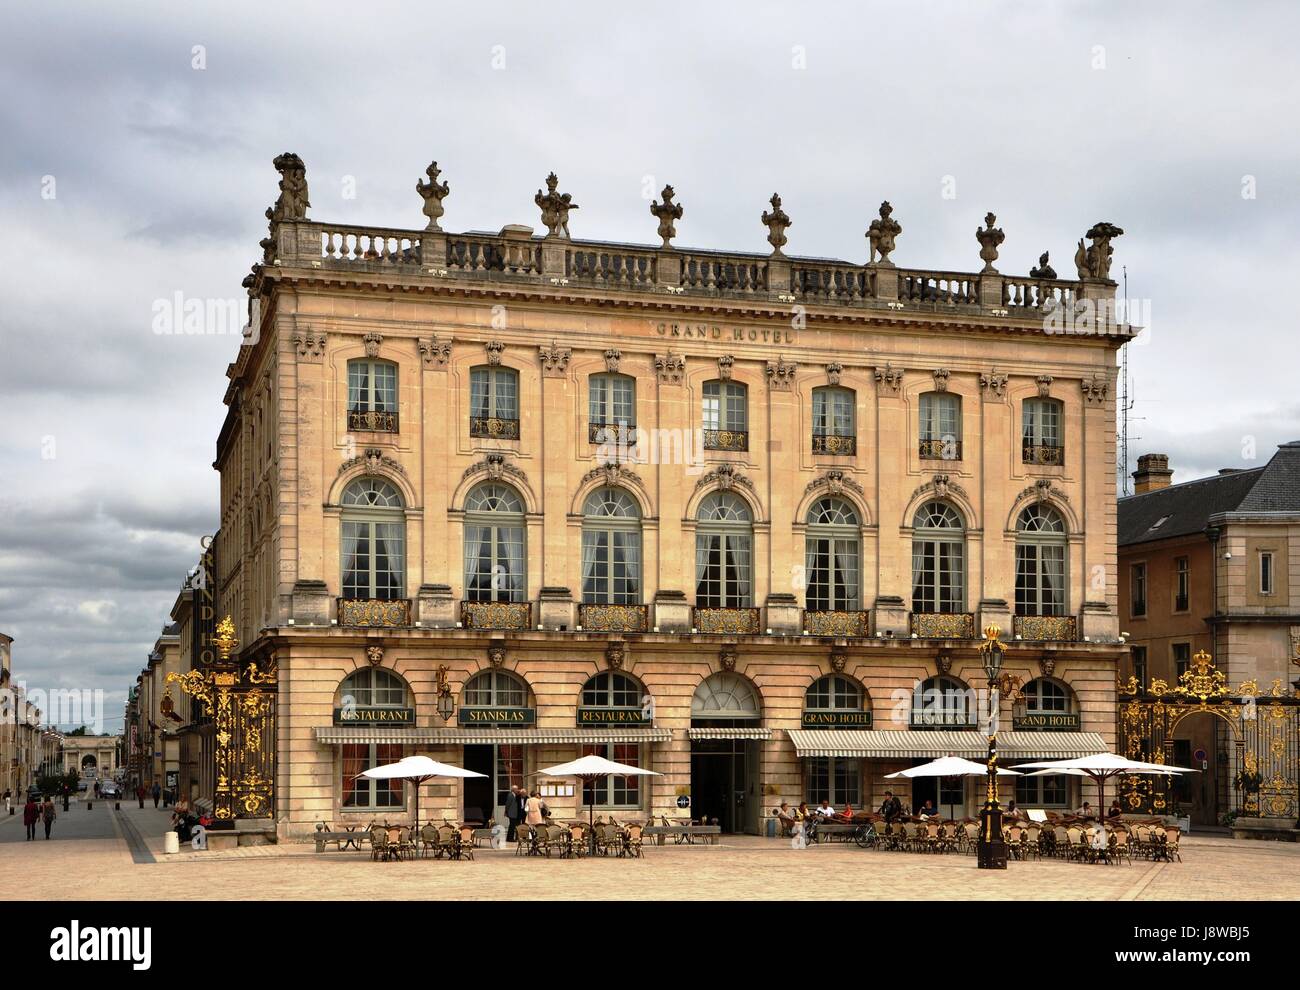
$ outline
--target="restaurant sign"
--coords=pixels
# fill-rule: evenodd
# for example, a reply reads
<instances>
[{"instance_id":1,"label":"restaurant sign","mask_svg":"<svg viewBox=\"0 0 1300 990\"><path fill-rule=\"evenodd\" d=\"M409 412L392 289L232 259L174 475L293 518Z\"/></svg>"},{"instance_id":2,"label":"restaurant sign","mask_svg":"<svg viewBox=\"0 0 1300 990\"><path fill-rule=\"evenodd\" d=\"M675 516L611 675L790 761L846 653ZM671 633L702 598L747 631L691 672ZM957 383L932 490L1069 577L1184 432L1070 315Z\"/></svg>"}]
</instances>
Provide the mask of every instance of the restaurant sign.
<instances>
[{"instance_id":1,"label":"restaurant sign","mask_svg":"<svg viewBox=\"0 0 1300 990\"><path fill-rule=\"evenodd\" d=\"M850 728L871 729L872 723L872 711L860 711L845 710L841 711L806 711L802 712L801 729L825 729Z\"/></svg>"},{"instance_id":2,"label":"restaurant sign","mask_svg":"<svg viewBox=\"0 0 1300 990\"><path fill-rule=\"evenodd\" d=\"M527 727L535 724L535 709L519 707L463 707L459 709L458 720L460 725L467 726L501 727L506 726Z\"/></svg>"},{"instance_id":3,"label":"restaurant sign","mask_svg":"<svg viewBox=\"0 0 1300 990\"><path fill-rule=\"evenodd\" d=\"M609 708L591 707L578 707L577 712L577 726L624 725L648 725L652 723L649 706L643 707Z\"/></svg>"},{"instance_id":4,"label":"restaurant sign","mask_svg":"<svg viewBox=\"0 0 1300 990\"><path fill-rule=\"evenodd\" d=\"M334 709L334 725L359 724L372 725L383 724L414 725L414 708L409 708L350 706Z\"/></svg>"},{"instance_id":5,"label":"restaurant sign","mask_svg":"<svg viewBox=\"0 0 1300 990\"><path fill-rule=\"evenodd\" d=\"M1037 713L1013 717L1013 730L1031 730L1046 729L1069 730L1077 731L1080 727L1080 717L1077 713L1073 714L1065 713Z\"/></svg>"}]
</instances>

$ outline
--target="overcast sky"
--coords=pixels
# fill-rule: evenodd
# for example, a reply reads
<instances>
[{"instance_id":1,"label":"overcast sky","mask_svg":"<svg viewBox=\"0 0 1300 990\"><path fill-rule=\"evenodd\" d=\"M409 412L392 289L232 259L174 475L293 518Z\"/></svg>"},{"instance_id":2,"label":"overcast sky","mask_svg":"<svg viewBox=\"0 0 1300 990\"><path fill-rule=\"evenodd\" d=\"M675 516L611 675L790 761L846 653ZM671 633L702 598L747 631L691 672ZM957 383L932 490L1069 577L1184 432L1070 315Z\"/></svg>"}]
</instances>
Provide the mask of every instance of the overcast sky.
<instances>
[{"instance_id":1,"label":"overcast sky","mask_svg":"<svg viewBox=\"0 0 1300 990\"><path fill-rule=\"evenodd\" d=\"M452 188L442 225L452 231L539 223L531 196L553 168L581 208L570 221L574 236L655 243L655 226L642 193L672 182L685 209L679 245L766 251L759 215L776 189L792 219L787 252L866 260L865 226L886 197L904 229L893 257L902 266L978 271L975 229L990 209L1006 233L998 268L1024 275L1046 248L1062 277L1073 277L1073 244L1098 219L1120 224L1113 276L1124 266L1150 329L1132 349L1133 453L1167 451L1178 480L1265 462L1277 443L1299 438L1294 304L1300 259L1296 39L1300 10L1290 3L1034 3L768 4L226 4L203 16L176 4L34 4L6 12L0 38L0 305L4 406L0 440L0 630L14 635L14 671L31 686L105 689L110 731L119 730L121 706L218 511L217 474L211 469L233 336L166 336L153 332L156 299L237 299L276 194L275 154L294 150L306 160L314 219L421 228L424 222L414 184L434 157Z\"/></svg>"}]
</instances>

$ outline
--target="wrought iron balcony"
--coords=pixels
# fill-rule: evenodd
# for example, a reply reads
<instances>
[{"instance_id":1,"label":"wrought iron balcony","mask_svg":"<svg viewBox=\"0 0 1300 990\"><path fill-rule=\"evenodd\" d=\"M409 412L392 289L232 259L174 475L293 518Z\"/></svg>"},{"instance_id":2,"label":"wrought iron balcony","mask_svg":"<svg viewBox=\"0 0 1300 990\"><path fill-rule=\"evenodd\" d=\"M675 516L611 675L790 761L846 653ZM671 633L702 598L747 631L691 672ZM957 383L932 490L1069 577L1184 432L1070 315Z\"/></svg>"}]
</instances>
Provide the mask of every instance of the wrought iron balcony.
<instances>
[{"instance_id":1,"label":"wrought iron balcony","mask_svg":"<svg viewBox=\"0 0 1300 990\"><path fill-rule=\"evenodd\" d=\"M827 611L805 610L803 623L804 631L810 635L834 637L862 637L871 635L870 613L863 611Z\"/></svg>"},{"instance_id":2,"label":"wrought iron balcony","mask_svg":"<svg viewBox=\"0 0 1300 990\"><path fill-rule=\"evenodd\" d=\"M494 417L470 417L470 435L475 438L504 439L514 440L519 438L519 420Z\"/></svg>"},{"instance_id":3,"label":"wrought iron balcony","mask_svg":"<svg viewBox=\"0 0 1300 990\"><path fill-rule=\"evenodd\" d=\"M748 451L748 432L742 431L703 429L703 448L713 450Z\"/></svg>"},{"instance_id":4,"label":"wrought iron balcony","mask_svg":"<svg viewBox=\"0 0 1300 990\"><path fill-rule=\"evenodd\" d=\"M361 431L398 433L398 413L394 411L351 409L348 413L348 432L357 432Z\"/></svg>"},{"instance_id":5,"label":"wrought iron balcony","mask_svg":"<svg viewBox=\"0 0 1300 990\"><path fill-rule=\"evenodd\" d=\"M393 599L349 598L339 597L337 601L337 621L339 626L370 628L389 628L410 626L411 622L411 602L407 599Z\"/></svg>"},{"instance_id":6,"label":"wrought iron balcony","mask_svg":"<svg viewBox=\"0 0 1300 990\"><path fill-rule=\"evenodd\" d=\"M920 638L951 639L975 639L975 623L973 613L924 613L912 612L910 619L910 632Z\"/></svg>"},{"instance_id":7,"label":"wrought iron balcony","mask_svg":"<svg viewBox=\"0 0 1300 990\"><path fill-rule=\"evenodd\" d=\"M461 601L461 623L464 628L510 630L527 630L531 628L531 602L483 602Z\"/></svg>"},{"instance_id":8,"label":"wrought iron balcony","mask_svg":"<svg viewBox=\"0 0 1300 990\"><path fill-rule=\"evenodd\" d=\"M579 609L579 621L584 630L616 632L643 632L648 630L648 607L643 605L589 604L580 604Z\"/></svg>"},{"instance_id":9,"label":"wrought iron balcony","mask_svg":"<svg viewBox=\"0 0 1300 990\"><path fill-rule=\"evenodd\" d=\"M1018 616L1013 616L1013 634L1024 640L1039 641L1055 641L1072 642L1077 640L1077 628L1076 617L1071 615L1059 616Z\"/></svg>"},{"instance_id":10,"label":"wrought iron balcony","mask_svg":"<svg viewBox=\"0 0 1300 990\"><path fill-rule=\"evenodd\" d=\"M813 454L843 455L850 456L856 454L856 437L813 433L812 438L812 450Z\"/></svg>"},{"instance_id":11,"label":"wrought iron balcony","mask_svg":"<svg viewBox=\"0 0 1300 990\"><path fill-rule=\"evenodd\" d=\"M1023 444L1022 457L1023 463L1035 465L1060 466L1064 464L1064 446Z\"/></svg>"},{"instance_id":12,"label":"wrought iron balcony","mask_svg":"<svg viewBox=\"0 0 1300 990\"><path fill-rule=\"evenodd\" d=\"M636 443L636 428L634 424L624 423L602 423L590 422L588 431L589 442L595 444L618 444L630 446Z\"/></svg>"},{"instance_id":13,"label":"wrought iron balcony","mask_svg":"<svg viewBox=\"0 0 1300 990\"><path fill-rule=\"evenodd\" d=\"M939 460L954 461L962 459L962 441L955 439L920 439L918 447L919 458L927 460Z\"/></svg>"},{"instance_id":14,"label":"wrought iron balcony","mask_svg":"<svg viewBox=\"0 0 1300 990\"><path fill-rule=\"evenodd\" d=\"M759 608L694 608L693 613L693 628L700 633L756 634L760 631Z\"/></svg>"}]
</instances>

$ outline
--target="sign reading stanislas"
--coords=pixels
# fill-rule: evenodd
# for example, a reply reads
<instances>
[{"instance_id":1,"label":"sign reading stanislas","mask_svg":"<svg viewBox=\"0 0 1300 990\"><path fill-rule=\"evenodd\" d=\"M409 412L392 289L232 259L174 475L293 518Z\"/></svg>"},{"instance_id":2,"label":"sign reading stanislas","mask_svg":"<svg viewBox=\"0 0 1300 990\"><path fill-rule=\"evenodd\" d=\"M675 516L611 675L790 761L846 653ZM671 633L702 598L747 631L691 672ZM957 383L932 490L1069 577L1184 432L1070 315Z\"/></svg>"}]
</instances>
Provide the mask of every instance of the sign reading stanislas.
<instances>
[{"instance_id":1,"label":"sign reading stanislas","mask_svg":"<svg viewBox=\"0 0 1300 990\"><path fill-rule=\"evenodd\" d=\"M518 707L492 707L474 708L461 706L458 713L458 723L463 726L514 726L523 727L535 724L535 709Z\"/></svg>"},{"instance_id":2,"label":"sign reading stanislas","mask_svg":"<svg viewBox=\"0 0 1300 990\"><path fill-rule=\"evenodd\" d=\"M804 711L801 720L801 727L805 729L856 728L862 728L866 729L872 727L872 711L861 711L845 710L843 711Z\"/></svg>"},{"instance_id":3,"label":"sign reading stanislas","mask_svg":"<svg viewBox=\"0 0 1300 990\"><path fill-rule=\"evenodd\" d=\"M648 709L643 707L605 708L579 707L577 711L577 726L608 725L650 725L652 720Z\"/></svg>"}]
</instances>

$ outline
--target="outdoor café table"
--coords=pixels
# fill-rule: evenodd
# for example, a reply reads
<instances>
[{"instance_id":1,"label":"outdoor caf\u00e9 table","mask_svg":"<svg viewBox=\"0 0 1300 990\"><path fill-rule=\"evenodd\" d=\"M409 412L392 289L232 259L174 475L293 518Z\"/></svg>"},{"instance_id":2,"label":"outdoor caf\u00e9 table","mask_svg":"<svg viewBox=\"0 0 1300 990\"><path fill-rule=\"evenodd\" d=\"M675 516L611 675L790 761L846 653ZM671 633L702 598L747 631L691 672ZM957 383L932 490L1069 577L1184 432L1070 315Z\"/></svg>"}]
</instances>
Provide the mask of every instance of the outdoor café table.
<instances>
[{"instance_id":1,"label":"outdoor caf\u00e9 table","mask_svg":"<svg viewBox=\"0 0 1300 990\"><path fill-rule=\"evenodd\" d=\"M839 837L844 841L850 840L862 825L856 823L852 824L840 822L817 822L815 830L816 841L820 843Z\"/></svg>"},{"instance_id":2,"label":"outdoor caf\u00e9 table","mask_svg":"<svg viewBox=\"0 0 1300 990\"><path fill-rule=\"evenodd\" d=\"M672 835L677 843L693 843L696 836L706 843L717 843L721 833L721 827L717 825L659 825L646 827L643 832L644 836L653 837L661 847L664 843L664 837Z\"/></svg>"},{"instance_id":3,"label":"outdoor caf\u00e9 table","mask_svg":"<svg viewBox=\"0 0 1300 990\"><path fill-rule=\"evenodd\" d=\"M360 850L361 839L369 833L358 834L359 824L343 825L341 829L327 830L319 826L315 834L316 852L323 852L326 842L336 842L338 851L345 850L349 848Z\"/></svg>"}]
</instances>

